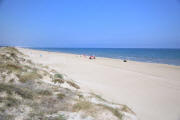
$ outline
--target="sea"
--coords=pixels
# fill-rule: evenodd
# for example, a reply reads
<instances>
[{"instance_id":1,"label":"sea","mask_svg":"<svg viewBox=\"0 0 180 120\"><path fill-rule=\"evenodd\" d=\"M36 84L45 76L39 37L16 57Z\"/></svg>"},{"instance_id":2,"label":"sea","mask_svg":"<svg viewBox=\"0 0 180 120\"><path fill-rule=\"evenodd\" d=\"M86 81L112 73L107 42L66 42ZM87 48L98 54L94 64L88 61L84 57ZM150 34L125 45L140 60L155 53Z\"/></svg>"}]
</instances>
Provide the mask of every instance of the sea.
<instances>
[{"instance_id":1,"label":"sea","mask_svg":"<svg viewBox=\"0 0 180 120\"><path fill-rule=\"evenodd\" d=\"M120 59L124 60L124 59L128 60L145 62L154 63L158 63L174 65L179 66L180 64L180 49L175 49L153 48L31 48L33 49L49 51L58 52L69 53L82 55L94 55L98 57L103 57L116 59Z\"/></svg>"}]
</instances>

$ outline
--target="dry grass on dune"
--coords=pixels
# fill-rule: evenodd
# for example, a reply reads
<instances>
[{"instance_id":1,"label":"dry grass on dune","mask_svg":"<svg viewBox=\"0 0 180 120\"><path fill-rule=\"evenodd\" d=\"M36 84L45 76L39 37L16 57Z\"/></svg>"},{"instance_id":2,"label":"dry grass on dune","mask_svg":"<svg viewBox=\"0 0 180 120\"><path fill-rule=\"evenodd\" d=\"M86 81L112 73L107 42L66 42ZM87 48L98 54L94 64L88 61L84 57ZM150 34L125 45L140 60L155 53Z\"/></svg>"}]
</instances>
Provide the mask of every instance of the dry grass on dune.
<instances>
[{"instance_id":1,"label":"dry grass on dune","mask_svg":"<svg viewBox=\"0 0 180 120\"><path fill-rule=\"evenodd\" d=\"M67 119L76 120L92 120L96 119L99 120L103 117L104 120L108 120L108 117L100 114L106 111L112 120L121 120L126 116L122 113L123 111L128 112L125 107L122 112L122 109L112 108L113 104L110 103L98 95L80 92L80 86L72 80L68 79L64 79L63 74L58 73L57 71L53 70L46 66L38 64L33 63L27 56L20 52L16 48L9 47L0 48L0 119L5 120L12 120L16 119L21 120L41 120L39 119L48 120L69 120ZM95 99L95 101L101 101L98 103L94 102L89 98ZM64 85L68 85L67 87L62 86ZM82 115L83 113L83 117L78 117ZM97 110L99 112L93 112ZM121 107L123 105L118 105ZM88 94L88 96L85 95Z\"/></svg>"}]
</instances>

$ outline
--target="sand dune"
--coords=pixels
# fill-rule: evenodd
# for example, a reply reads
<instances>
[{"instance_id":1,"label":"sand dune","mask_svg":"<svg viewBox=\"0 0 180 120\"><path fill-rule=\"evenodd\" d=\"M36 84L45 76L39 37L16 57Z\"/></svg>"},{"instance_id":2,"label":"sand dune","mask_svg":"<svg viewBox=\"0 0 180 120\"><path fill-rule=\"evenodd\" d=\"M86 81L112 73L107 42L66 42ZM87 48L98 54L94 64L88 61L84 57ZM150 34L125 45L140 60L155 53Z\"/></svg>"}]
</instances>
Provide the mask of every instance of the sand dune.
<instances>
[{"instance_id":1,"label":"sand dune","mask_svg":"<svg viewBox=\"0 0 180 120\"><path fill-rule=\"evenodd\" d=\"M56 70L65 74L71 78L79 83L84 90L92 91L96 92L100 94L104 97L119 103L128 105L137 115L140 120L180 120L180 66L174 66L162 64L148 63L129 61L125 63L120 60L111 59L105 58L99 58L99 57L95 60L89 60L88 58L82 57L78 55L50 52L19 48L18 49L31 57L33 61L43 64L47 65Z\"/></svg>"}]
</instances>

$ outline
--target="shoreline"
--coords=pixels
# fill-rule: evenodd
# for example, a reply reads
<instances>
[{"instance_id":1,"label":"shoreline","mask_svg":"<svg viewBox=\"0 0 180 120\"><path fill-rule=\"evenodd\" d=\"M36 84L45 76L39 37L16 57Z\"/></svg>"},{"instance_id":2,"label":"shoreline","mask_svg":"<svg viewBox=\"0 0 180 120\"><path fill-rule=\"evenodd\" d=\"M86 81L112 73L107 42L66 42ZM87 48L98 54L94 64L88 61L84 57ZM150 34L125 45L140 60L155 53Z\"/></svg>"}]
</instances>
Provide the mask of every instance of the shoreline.
<instances>
[{"instance_id":1,"label":"shoreline","mask_svg":"<svg viewBox=\"0 0 180 120\"><path fill-rule=\"evenodd\" d=\"M139 61L126 59L126 60L132 62L141 63L156 64L160 65L175 66L180 67L180 65L170 64L162 63L147 61ZM30 48L18 47L15 48L20 48L32 50L42 51L56 53L64 54L75 55L83 55L81 54L76 53L78 54L75 53L71 53L58 51L53 51L43 50ZM117 58L103 57L96 56L96 58L104 59L108 59L117 60L123 61L125 59Z\"/></svg>"}]
</instances>

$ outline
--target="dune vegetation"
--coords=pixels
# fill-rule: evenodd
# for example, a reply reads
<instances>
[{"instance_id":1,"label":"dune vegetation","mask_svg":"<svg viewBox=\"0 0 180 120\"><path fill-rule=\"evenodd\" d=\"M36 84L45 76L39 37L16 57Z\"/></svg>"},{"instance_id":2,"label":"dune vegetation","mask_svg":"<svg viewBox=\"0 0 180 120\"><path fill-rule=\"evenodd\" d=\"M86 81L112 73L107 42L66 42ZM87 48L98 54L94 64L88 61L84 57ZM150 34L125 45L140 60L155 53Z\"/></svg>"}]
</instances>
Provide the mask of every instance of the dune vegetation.
<instances>
[{"instance_id":1,"label":"dune vegetation","mask_svg":"<svg viewBox=\"0 0 180 120\"><path fill-rule=\"evenodd\" d=\"M131 120L136 118L134 113L126 106L109 102L97 95L90 93L86 93L81 90L79 85L74 81L70 79L63 77L64 75L52 69L47 66L41 64L37 64L30 60L30 58L22 53L17 49L13 47L2 47L0 50L0 120L63 120L124 120Z\"/></svg>"}]
</instances>

